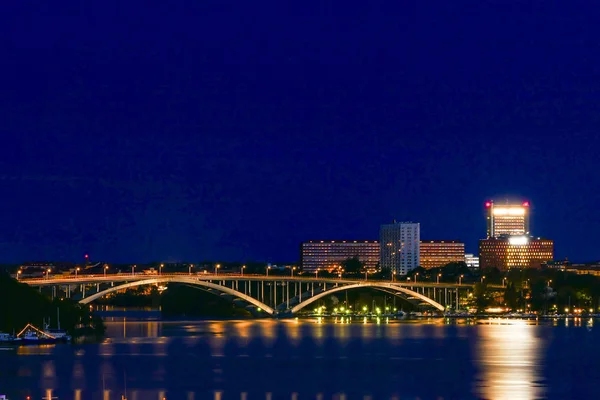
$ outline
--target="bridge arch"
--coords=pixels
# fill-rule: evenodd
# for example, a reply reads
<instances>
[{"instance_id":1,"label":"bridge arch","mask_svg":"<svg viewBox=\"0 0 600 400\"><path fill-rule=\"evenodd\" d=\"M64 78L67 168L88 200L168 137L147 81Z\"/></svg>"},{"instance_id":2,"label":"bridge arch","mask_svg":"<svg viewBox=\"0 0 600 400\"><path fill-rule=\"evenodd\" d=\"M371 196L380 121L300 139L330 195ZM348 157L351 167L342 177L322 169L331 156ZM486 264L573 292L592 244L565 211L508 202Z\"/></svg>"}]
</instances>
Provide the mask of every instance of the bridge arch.
<instances>
[{"instance_id":1,"label":"bridge arch","mask_svg":"<svg viewBox=\"0 0 600 400\"><path fill-rule=\"evenodd\" d=\"M366 288L370 287L376 289L380 289L386 291L390 290L409 295L429 304L440 311L444 311L445 310L444 306L428 297L406 288L398 285L388 283L376 282L363 282L361 283L353 284L335 287L320 293L298 304L291 309L291 313L296 313L310 304L324 297L337 292L359 288Z\"/></svg>"},{"instance_id":2,"label":"bridge arch","mask_svg":"<svg viewBox=\"0 0 600 400\"><path fill-rule=\"evenodd\" d=\"M244 300L254 305L272 316L275 312L273 308L256 299L245 294L230 288L209 282L187 277L157 277L149 279L130 282L109 288L89 296L79 301L80 304L87 304L95 300L113 292L129 288L160 283L179 283L196 286L200 286L204 288L217 290L221 292Z\"/></svg>"}]
</instances>

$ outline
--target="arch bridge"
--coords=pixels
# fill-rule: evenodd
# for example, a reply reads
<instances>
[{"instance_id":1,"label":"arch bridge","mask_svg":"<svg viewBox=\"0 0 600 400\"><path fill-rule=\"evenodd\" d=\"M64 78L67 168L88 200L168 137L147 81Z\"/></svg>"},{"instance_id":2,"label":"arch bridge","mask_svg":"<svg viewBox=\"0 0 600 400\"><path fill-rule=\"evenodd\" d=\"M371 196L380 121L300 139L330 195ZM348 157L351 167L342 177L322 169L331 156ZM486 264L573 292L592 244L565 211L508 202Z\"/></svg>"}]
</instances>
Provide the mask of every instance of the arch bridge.
<instances>
[{"instance_id":1,"label":"arch bridge","mask_svg":"<svg viewBox=\"0 0 600 400\"><path fill-rule=\"evenodd\" d=\"M181 284L197 288L219 296L227 298L239 306L245 307L256 315L266 314L273 316L289 316L299 313L308 306L330 295L347 291L368 288L386 293L394 298L400 298L422 308L438 311L460 307L460 291L464 292L472 289L472 285L463 284L399 282L346 279L309 278L303 277L226 274L170 274L152 275L136 274L116 275L54 277L43 279L20 279L24 283L41 288L51 288L53 297L60 296L78 299L81 304L88 304L99 298L124 289L148 285L165 286L171 283Z\"/></svg>"}]
</instances>

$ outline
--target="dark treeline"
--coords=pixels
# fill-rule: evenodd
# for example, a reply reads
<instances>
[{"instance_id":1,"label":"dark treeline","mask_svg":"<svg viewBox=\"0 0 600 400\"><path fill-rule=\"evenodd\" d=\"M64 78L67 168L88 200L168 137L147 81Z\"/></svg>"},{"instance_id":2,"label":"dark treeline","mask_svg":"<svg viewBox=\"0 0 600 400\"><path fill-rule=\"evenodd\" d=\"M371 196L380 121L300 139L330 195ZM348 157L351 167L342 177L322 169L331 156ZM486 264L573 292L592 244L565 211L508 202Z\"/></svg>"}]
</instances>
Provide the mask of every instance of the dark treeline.
<instances>
[{"instance_id":1,"label":"dark treeline","mask_svg":"<svg viewBox=\"0 0 600 400\"><path fill-rule=\"evenodd\" d=\"M69 299L58 299L52 300L42 294L36 289L24 284L20 283L5 273L0 273L0 331L11 333L15 330L16 334L29 323L43 330L44 319L53 329L58 326L58 309L60 313L60 327L75 336L92 333L101 335L104 331L104 325L101 319L93 315L87 306L82 306Z\"/></svg>"}]
</instances>

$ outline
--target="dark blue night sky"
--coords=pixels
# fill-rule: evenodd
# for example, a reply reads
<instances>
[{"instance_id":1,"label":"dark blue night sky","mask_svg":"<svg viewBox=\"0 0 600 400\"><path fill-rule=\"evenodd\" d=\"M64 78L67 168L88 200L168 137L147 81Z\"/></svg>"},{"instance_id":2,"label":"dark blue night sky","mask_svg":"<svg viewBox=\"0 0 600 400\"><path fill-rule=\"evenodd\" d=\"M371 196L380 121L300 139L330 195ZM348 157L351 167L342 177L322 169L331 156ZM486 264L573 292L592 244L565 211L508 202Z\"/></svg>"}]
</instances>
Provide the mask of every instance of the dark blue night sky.
<instances>
[{"instance_id":1,"label":"dark blue night sky","mask_svg":"<svg viewBox=\"0 0 600 400\"><path fill-rule=\"evenodd\" d=\"M0 263L30 260L78 260L88 251L93 259L117 262L164 260L298 260L299 242L310 239L377 239L379 224L395 219L421 221L422 238L465 240L468 252L477 252L477 240L485 235L484 200L509 196L532 201L532 233L556 240L556 257L588 262L600 258L597 242L600 219L600 164L598 159L600 118L600 9L590 2L494 1L458 2L305 2L185 1L157 4L111 0L100 2L31 2L6 11L0 18L0 129L2 141L0 164Z\"/></svg>"}]
</instances>

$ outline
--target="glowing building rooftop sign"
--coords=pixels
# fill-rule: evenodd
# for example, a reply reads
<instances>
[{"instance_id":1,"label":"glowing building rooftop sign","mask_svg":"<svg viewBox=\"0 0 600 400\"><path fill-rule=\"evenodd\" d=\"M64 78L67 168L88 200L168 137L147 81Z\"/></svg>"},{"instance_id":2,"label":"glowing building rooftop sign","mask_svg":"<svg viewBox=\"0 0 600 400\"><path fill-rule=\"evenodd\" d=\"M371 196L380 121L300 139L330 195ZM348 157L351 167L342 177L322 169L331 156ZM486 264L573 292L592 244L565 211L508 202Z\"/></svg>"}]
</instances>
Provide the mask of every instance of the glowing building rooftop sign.
<instances>
[{"instance_id":1,"label":"glowing building rooftop sign","mask_svg":"<svg viewBox=\"0 0 600 400\"><path fill-rule=\"evenodd\" d=\"M520 207L494 207L493 210L493 215L496 216L524 216L526 212L525 208L518 206Z\"/></svg>"},{"instance_id":2,"label":"glowing building rooftop sign","mask_svg":"<svg viewBox=\"0 0 600 400\"><path fill-rule=\"evenodd\" d=\"M527 236L511 236L513 237L509 237L509 244L512 245L527 245L529 240Z\"/></svg>"}]
</instances>

